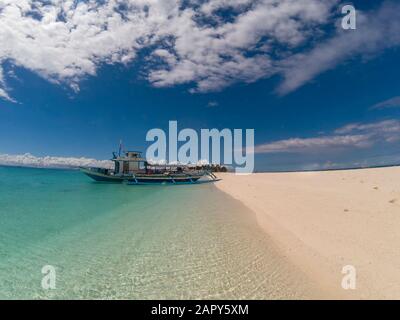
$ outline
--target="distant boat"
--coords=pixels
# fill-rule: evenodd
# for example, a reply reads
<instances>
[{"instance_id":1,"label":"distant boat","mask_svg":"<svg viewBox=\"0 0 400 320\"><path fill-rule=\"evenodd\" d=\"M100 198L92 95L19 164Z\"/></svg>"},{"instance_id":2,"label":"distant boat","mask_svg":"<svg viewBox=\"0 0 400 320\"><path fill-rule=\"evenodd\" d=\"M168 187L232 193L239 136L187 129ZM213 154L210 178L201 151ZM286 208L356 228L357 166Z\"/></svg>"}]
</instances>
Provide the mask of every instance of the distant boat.
<instances>
[{"instance_id":1,"label":"distant boat","mask_svg":"<svg viewBox=\"0 0 400 320\"><path fill-rule=\"evenodd\" d=\"M213 181L217 180L217 178L212 172L205 170L194 170L185 165L172 165L168 164L164 165L156 164L151 164L145 159L141 157L141 152L135 151L127 151L123 156L114 154L112 161L114 162L114 169L109 169L93 167L86 168L82 167L79 169L85 174L96 181L103 182L112 182L117 183L126 182L129 184L168 184L191 183L196 183L200 178L208 176Z\"/></svg>"}]
</instances>

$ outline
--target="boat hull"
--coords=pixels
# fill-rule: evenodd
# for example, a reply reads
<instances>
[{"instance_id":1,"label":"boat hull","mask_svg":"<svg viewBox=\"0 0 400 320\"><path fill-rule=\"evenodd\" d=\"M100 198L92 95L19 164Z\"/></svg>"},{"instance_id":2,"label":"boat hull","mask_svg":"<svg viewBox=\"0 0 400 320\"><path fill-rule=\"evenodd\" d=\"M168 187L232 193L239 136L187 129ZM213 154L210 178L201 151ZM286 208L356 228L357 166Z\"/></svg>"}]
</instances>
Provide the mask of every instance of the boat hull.
<instances>
[{"instance_id":1,"label":"boat hull","mask_svg":"<svg viewBox=\"0 0 400 320\"><path fill-rule=\"evenodd\" d=\"M79 170L94 180L98 182L106 182L121 183L125 180L124 179L120 177L114 176L109 175L94 171L89 169L83 168L82 168Z\"/></svg>"},{"instance_id":2,"label":"boat hull","mask_svg":"<svg viewBox=\"0 0 400 320\"><path fill-rule=\"evenodd\" d=\"M157 174L138 174L134 176L115 176L104 173L88 168L81 168L80 170L85 174L94 180L98 182L118 183L127 182L130 184L165 184L194 183L198 181L204 174L196 174L192 175L184 174L173 174L169 175Z\"/></svg>"},{"instance_id":3,"label":"boat hull","mask_svg":"<svg viewBox=\"0 0 400 320\"><path fill-rule=\"evenodd\" d=\"M157 178L141 177L143 178L137 177L136 179L132 179L128 180L128 184L132 185L139 184L166 184L193 183L197 182L200 178L201 177L180 178L173 177Z\"/></svg>"}]
</instances>

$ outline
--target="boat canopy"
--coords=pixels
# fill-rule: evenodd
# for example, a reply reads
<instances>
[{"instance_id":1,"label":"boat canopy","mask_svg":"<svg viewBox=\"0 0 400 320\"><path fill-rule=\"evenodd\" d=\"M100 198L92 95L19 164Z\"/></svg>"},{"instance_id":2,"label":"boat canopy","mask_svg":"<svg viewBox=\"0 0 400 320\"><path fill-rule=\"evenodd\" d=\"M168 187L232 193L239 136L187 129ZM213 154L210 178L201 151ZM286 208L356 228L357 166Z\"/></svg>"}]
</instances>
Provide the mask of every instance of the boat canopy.
<instances>
[{"instance_id":1,"label":"boat canopy","mask_svg":"<svg viewBox=\"0 0 400 320\"><path fill-rule=\"evenodd\" d=\"M114 161L135 162L147 162L146 159L141 157L141 152L137 151L126 151L124 156L117 156L114 152L113 156L114 155L113 159L110 160Z\"/></svg>"}]
</instances>

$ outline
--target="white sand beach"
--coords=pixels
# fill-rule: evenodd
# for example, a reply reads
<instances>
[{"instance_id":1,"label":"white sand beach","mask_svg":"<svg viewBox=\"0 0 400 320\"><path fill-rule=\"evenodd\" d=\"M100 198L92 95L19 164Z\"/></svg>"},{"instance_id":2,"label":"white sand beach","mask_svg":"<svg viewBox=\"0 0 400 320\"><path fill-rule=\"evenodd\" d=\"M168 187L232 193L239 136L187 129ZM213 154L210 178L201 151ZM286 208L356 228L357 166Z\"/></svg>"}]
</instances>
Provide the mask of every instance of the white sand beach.
<instances>
[{"instance_id":1,"label":"white sand beach","mask_svg":"<svg viewBox=\"0 0 400 320\"><path fill-rule=\"evenodd\" d=\"M339 298L355 298L370 299L379 298L400 299L400 167L316 172L278 173L260 173L244 176L228 173L219 175L223 179L216 183L217 187L241 202L256 213L258 223L274 240L284 255L320 283L322 288L330 290ZM342 268L347 265L353 265L356 270L356 290L344 290L341 285L343 277Z\"/></svg>"}]
</instances>

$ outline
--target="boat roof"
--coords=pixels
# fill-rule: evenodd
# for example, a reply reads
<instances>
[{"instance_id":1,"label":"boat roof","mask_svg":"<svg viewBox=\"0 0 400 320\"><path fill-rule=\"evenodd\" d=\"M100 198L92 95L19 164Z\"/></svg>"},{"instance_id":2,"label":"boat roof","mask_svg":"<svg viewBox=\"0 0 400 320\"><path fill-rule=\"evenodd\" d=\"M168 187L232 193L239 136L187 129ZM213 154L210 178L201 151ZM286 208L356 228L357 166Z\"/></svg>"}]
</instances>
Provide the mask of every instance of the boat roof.
<instances>
[{"instance_id":1,"label":"boat roof","mask_svg":"<svg viewBox=\"0 0 400 320\"><path fill-rule=\"evenodd\" d=\"M188 165L184 164L158 164L148 163L148 166L155 167L188 167Z\"/></svg>"},{"instance_id":2,"label":"boat roof","mask_svg":"<svg viewBox=\"0 0 400 320\"><path fill-rule=\"evenodd\" d=\"M144 158L141 158L137 157L139 158L123 157L119 157L111 159L111 161L119 161L136 162L146 162L148 161Z\"/></svg>"},{"instance_id":3,"label":"boat roof","mask_svg":"<svg viewBox=\"0 0 400 320\"><path fill-rule=\"evenodd\" d=\"M183 167L189 167L189 165L185 164L160 164L148 162L147 159L143 158L136 158L122 157L118 157L110 160L116 162L120 161L131 162L146 162L147 164L147 166L154 167L168 167L172 168Z\"/></svg>"}]
</instances>

